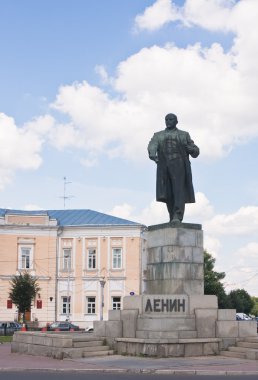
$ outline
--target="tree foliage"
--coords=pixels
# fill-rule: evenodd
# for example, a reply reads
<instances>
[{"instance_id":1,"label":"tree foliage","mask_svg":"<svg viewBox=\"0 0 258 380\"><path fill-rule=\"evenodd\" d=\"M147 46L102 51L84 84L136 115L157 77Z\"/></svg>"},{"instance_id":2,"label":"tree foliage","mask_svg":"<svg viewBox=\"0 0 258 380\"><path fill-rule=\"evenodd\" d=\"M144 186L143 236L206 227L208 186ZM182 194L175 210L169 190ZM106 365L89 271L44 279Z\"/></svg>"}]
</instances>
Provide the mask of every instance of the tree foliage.
<instances>
[{"instance_id":1,"label":"tree foliage","mask_svg":"<svg viewBox=\"0 0 258 380\"><path fill-rule=\"evenodd\" d=\"M242 312L248 314L249 314L254 306L255 303L251 296L250 296L246 290L242 289L237 289L231 291L228 296L230 301L231 307L236 309L236 312Z\"/></svg>"},{"instance_id":2,"label":"tree foliage","mask_svg":"<svg viewBox=\"0 0 258 380\"><path fill-rule=\"evenodd\" d=\"M228 298L225 291L223 283L220 281L225 278L226 274L223 272L216 272L214 269L216 259L209 253L205 250L204 253L204 294L209 295L216 295L218 298L218 304L219 308L225 308L229 307Z\"/></svg>"},{"instance_id":3,"label":"tree foliage","mask_svg":"<svg viewBox=\"0 0 258 380\"><path fill-rule=\"evenodd\" d=\"M251 311L251 314L257 316L258 316L258 297L252 297L252 299L254 303L254 305Z\"/></svg>"},{"instance_id":4,"label":"tree foliage","mask_svg":"<svg viewBox=\"0 0 258 380\"><path fill-rule=\"evenodd\" d=\"M38 278L31 276L27 271L25 273L13 276L10 282L11 288L9 294L9 296L12 301L18 308L18 312L23 314L25 319L25 312L30 311L32 302L35 298L40 289L37 282Z\"/></svg>"}]
</instances>

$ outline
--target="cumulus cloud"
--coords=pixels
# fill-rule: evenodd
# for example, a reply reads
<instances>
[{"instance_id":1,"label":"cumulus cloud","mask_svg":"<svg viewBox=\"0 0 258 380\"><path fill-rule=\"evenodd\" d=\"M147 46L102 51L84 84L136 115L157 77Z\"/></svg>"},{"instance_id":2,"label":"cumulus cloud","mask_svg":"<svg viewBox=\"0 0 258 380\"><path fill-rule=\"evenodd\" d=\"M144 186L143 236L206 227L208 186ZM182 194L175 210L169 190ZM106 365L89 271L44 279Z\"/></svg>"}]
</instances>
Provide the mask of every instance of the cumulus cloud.
<instances>
[{"instance_id":1,"label":"cumulus cloud","mask_svg":"<svg viewBox=\"0 0 258 380\"><path fill-rule=\"evenodd\" d=\"M157 0L154 4L146 8L143 14L137 15L135 19L135 31L143 29L154 31L160 28L165 24L169 22L174 21L181 18L179 9L169 0Z\"/></svg>"},{"instance_id":2,"label":"cumulus cloud","mask_svg":"<svg viewBox=\"0 0 258 380\"><path fill-rule=\"evenodd\" d=\"M211 220L205 222L205 228L208 232L219 236L224 235L238 235L236 236L257 234L258 226L258 206L248 206L246 207L242 207L234 213L226 215L227 214L222 214L214 216Z\"/></svg>"},{"instance_id":3,"label":"cumulus cloud","mask_svg":"<svg viewBox=\"0 0 258 380\"><path fill-rule=\"evenodd\" d=\"M197 25L209 30L223 30L223 31L232 29L234 25L231 22L231 17L238 7L235 0L186 0L182 6L176 6L173 0L157 0L154 4L146 8L143 13L136 16L135 19L135 28L138 30L150 30L150 31L159 29L169 22L179 21L186 26L190 27L193 25Z\"/></svg>"},{"instance_id":4,"label":"cumulus cloud","mask_svg":"<svg viewBox=\"0 0 258 380\"><path fill-rule=\"evenodd\" d=\"M194 24L210 30L231 30L235 34L231 49L226 53L220 44L214 43L207 48L198 43L181 49L172 43L161 46L153 46L142 49L118 64L115 76L110 80L104 66L98 66L97 70L104 82L109 81L111 92L90 84L86 81L61 86L52 107L70 119L67 125L60 125L53 130L51 142L60 149L69 146L85 150L89 156L84 156L85 162L102 154L112 158L117 157L137 161L146 160L146 146L153 133L164 128L164 117L167 112L175 112L179 119L179 128L188 130L201 150L200 160L209 158L216 159L228 154L236 145L244 143L258 136L257 120L258 116L258 94L255 90L258 84L258 48L256 42L258 25L254 16L258 11L258 3L248 0L236 2L225 0L204 0L186 1L183 7L177 7L167 0L160 0L151 7L150 15L157 9L164 11L169 5L171 21L176 16L189 26ZM215 17L208 17L212 13Z\"/></svg>"},{"instance_id":5,"label":"cumulus cloud","mask_svg":"<svg viewBox=\"0 0 258 380\"><path fill-rule=\"evenodd\" d=\"M40 117L21 127L16 126L14 119L0 112L0 189L4 188L11 180L16 170L37 170L42 161L40 153L41 153L42 145L44 141L43 137L48 130L51 123L49 116L44 117Z\"/></svg>"}]
</instances>

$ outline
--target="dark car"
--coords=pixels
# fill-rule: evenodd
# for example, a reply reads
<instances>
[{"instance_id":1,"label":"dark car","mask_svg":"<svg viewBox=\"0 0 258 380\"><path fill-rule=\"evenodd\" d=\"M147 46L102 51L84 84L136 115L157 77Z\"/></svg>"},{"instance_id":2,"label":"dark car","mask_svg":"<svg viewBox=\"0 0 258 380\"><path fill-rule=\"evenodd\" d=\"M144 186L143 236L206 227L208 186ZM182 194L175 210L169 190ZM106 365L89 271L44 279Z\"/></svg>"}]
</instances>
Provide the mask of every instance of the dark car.
<instances>
[{"instance_id":1,"label":"dark car","mask_svg":"<svg viewBox=\"0 0 258 380\"><path fill-rule=\"evenodd\" d=\"M3 321L1 322L0 323L0 335L13 335L14 332L20 330L22 326L17 322L13 321Z\"/></svg>"},{"instance_id":2,"label":"dark car","mask_svg":"<svg viewBox=\"0 0 258 380\"><path fill-rule=\"evenodd\" d=\"M55 322L49 325L48 328L49 331L59 331L57 330L64 331L69 331L71 330L78 331L80 330L79 326L73 324L69 322L65 321L66 322Z\"/></svg>"}]
</instances>

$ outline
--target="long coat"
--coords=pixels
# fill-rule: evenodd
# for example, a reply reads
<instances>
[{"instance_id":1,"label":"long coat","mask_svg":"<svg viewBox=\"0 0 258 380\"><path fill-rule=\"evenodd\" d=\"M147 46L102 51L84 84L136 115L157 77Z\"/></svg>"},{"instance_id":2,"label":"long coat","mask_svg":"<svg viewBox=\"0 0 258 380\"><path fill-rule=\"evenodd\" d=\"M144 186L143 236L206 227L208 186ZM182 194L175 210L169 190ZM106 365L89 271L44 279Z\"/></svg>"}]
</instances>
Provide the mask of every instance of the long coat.
<instances>
[{"instance_id":1,"label":"long coat","mask_svg":"<svg viewBox=\"0 0 258 380\"><path fill-rule=\"evenodd\" d=\"M163 131L161 131L154 134L148 146L148 150L150 158L155 160L155 156L158 159L157 164L156 191L156 200L158 201L167 203L169 194L172 194L168 187L170 182L169 181L169 176L167 167L168 163L166 149L166 138L170 132L168 128ZM195 158L199 155L199 148L195 145L188 132L183 131L176 128L176 137L181 156L184 160L185 174L185 185L183 190L185 197L185 203L195 203L195 198L192 180L191 164L189 160L189 154Z\"/></svg>"}]
</instances>

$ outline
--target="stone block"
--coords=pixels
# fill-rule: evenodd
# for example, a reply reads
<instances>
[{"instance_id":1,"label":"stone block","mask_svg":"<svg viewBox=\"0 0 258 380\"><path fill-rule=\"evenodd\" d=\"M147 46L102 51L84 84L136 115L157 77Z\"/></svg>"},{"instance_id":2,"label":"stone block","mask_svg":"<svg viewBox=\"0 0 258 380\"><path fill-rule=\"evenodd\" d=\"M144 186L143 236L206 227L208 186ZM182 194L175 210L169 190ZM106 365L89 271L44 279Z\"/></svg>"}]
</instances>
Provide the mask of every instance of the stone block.
<instances>
[{"instance_id":1,"label":"stone block","mask_svg":"<svg viewBox=\"0 0 258 380\"><path fill-rule=\"evenodd\" d=\"M139 314L142 314L142 296L135 295L133 296L125 296L123 299L123 310L131 310L129 309L135 310L139 310Z\"/></svg>"},{"instance_id":2,"label":"stone block","mask_svg":"<svg viewBox=\"0 0 258 380\"><path fill-rule=\"evenodd\" d=\"M201 295L191 294L189 298L189 311L190 313L194 313L195 309L209 309L218 308L218 305L217 296L213 295L207 295L199 294Z\"/></svg>"},{"instance_id":3,"label":"stone block","mask_svg":"<svg viewBox=\"0 0 258 380\"><path fill-rule=\"evenodd\" d=\"M12 342L11 345L11 352L13 353L17 352L19 353L23 353L27 354L28 352L28 347L29 345L25 343L16 342Z\"/></svg>"},{"instance_id":4,"label":"stone block","mask_svg":"<svg viewBox=\"0 0 258 380\"><path fill-rule=\"evenodd\" d=\"M198 263L203 264L204 260L203 248L202 246L200 247L193 247L192 250L192 262L194 263Z\"/></svg>"},{"instance_id":5,"label":"stone block","mask_svg":"<svg viewBox=\"0 0 258 380\"><path fill-rule=\"evenodd\" d=\"M36 336L32 336L32 342L30 343L34 344L43 345L51 346L53 345L53 341L52 337L42 336L34 335Z\"/></svg>"},{"instance_id":6,"label":"stone block","mask_svg":"<svg viewBox=\"0 0 258 380\"><path fill-rule=\"evenodd\" d=\"M121 316L123 323L123 337L135 337L136 335L136 329L138 313L138 310L122 310L121 315Z\"/></svg>"},{"instance_id":7,"label":"stone block","mask_svg":"<svg viewBox=\"0 0 258 380\"><path fill-rule=\"evenodd\" d=\"M197 334L198 338L203 338L207 337L211 338L216 336L215 321L216 323L217 317L217 309L195 309L196 321L196 326Z\"/></svg>"},{"instance_id":8,"label":"stone block","mask_svg":"<svg viewBox=\"0 0 258 380\"><path fill-rule=\"evenodd\" d=\"M221 338L221 340L219 344L219 349L222 350L226 350L229 348L227 347L234 346L236 343L237 339L235 338Z\"/></svg>"},{"instance_id":9,"label":"stone block","mask_svg":"<svg viewBox=\"0 0 258 380\"><path fill-rule=\"evenodd\" d=\"M94 321L93 323L94 331L94 335L97 336L105 336L106 334L106 321Z\"/></svg>"},{"instance_id":10,"label":"stone block","mask_svg":"<svg viewBox=\"0 0 258 380\"><path fill-rule=\"evenodd\" d=\"M238 322L236 321L217 321L216 324L216 336L219 338L237 338L238 336Z\"/></svg>"},{"instance_id":11,"label":"stone block","mask_svg":"<svg viewBox=\"0 0 258 380\"><path fill-rule=\"evenodd\" d=\"M214 343L216 342L212 343L212 342L210 343L203 343L203 355L218 355L219 353L219 343Z\"/></svg>"},{"instance_id":12,"label":"stone block","mask_svg":"<svg viewBox=\"0 0 258 380\"><path fill-rule=\"evenodd\" d=\"M203 344L201 343L186 343L185 346L185 351L184 355L185 357L194 356L202 356L203 354Z\"/></svg>"},{"instance_id":13,"label":"stone block","mask_svg":"<svg viewBox=\"0 0 258 380\"><path fill-rule=\"evenodd\" d=\"M181 330L183 331L178 331L178 335L179 339L188 339L197 338L197 331L193 330Z\"/></svg>"},{"instance_id":14,"label":"stone block","mask_svg":"<svg viewBox=\"0 0 258 380\"><path fill-rule=\"evenodd\" d=\"M195 318L189 318L185 317L181 316L183 317L157 318L138 318L137 325L137 330L156 331L172 331L191 330L195 330Z\"/></svg>"},{"instance_id":15,"label":"stone block","mask_svg":"<svg viewBox=\"0 0 258 380\"><path fill-rule=\"evenodd\" d=\"M165 246L166 245L179 245L178 238L178 229L176 228L171 228L167 227L169 228L163 228L151 231L148 231L147 236L147 246L148 248Z\"/></svg>"},{"instance_id":16,"label":"stone block","mask_svg":"<svg viewBox=\"0 0 258 380\"><path fill-rule=\"evenodd\" d=\"M246 354L246 358L250 360L258 360L258 351L254 351L250 350L251 351L247 351Z\"/></svg>"},{"instance_id":17,"label":"stone block","mask_svg":"<svg viewBox=\"0 0 258 380\"><path fill-rule=\"evenodd\" d=\"M13 337L13 341L19 342L22 343L26 343L28 344L32 343L32 337L33 337L31 333L20 332L16 332L18 333L15 333Z\"/></svg>"},{"instance_id":18,"label":"stone block","mask_svg":"<svg viewBox=\"0 0 258 380\"><path fill-rule=\"evenodd\" d=\"M123 322L121 321L106 321L106 332L105 336L108 337L118 338L123 336Z\"/></svg>"},{"instance_id":19,"label":"stone block","mask_svg":"<svg viewBox=\"0 0 258 380\"><path fill-rule=\"evenodd\" d=\"M52 357L53 347L40 345L32 345L32 344L28 346L28 354L30 355L43 356Z\"/></svg>"},{"instance_id":20,"label":"stone block","mask_svg":"<svg viewBox=\"0 0 258 380\"><path fill-rule=\"evenodd\" d=\"M186 229L178 228L178 245L182 247L183 246L187 246L196 247L198 243L199 239L199 235L197 238L198 232L202 232L201 231Z\"/></svg>"},{"instance_id":21,"label":"stone block","mask_svg":"<svg viewBox=\"0 0 258 380\"><path fill-rule=\"evenodd\" d=\"M192 262L192 247L169 246L168 246L162 246L160 252L160 261L157 262L164 262L162 263L169 262L190 263Z\"/></svg>"},{"instance_id":22,"label":"stone block","mask_svg":"<svg viewBox=\"0 0 258 380\"><path fill-rule=\"evenodd\" d=\"M73 347L73 343L72 338L66 337L68 338L63 338L53 337L53 341L52 346L55 347L67 347L65 348Z\"/></svg>"},{"instance_id":23,"label":"stone block","mask_svg":"<svg viewBox=\"0 0 258 380\"><path fill-rule=\"evenodd\" d=\"M255 320L252 320L248 321L237 321L238 327L239 337L252 337L257 336L257 323Z\"/></svg>"},{"instance_id":24,"label":"stone block","mask_svg":"<svg viewBox=\"0 0 258 380\"><path fill-rule=\"evenodd\" d=\"M218 320L220 321L224 320L225 321L235 321L236 319L236 310L234 309L218 309Z\"/></svg>"},{"instance_id":25,"label":"stone block","mask_svg":"<svg viewBox=\"0 0 258 380\"><path fill-rule=\"evenodd\" d=\"M108 313L108 320L111 321L120 321L121 319L121 310L109 310Z\"/></svg>"}]
</instances>

